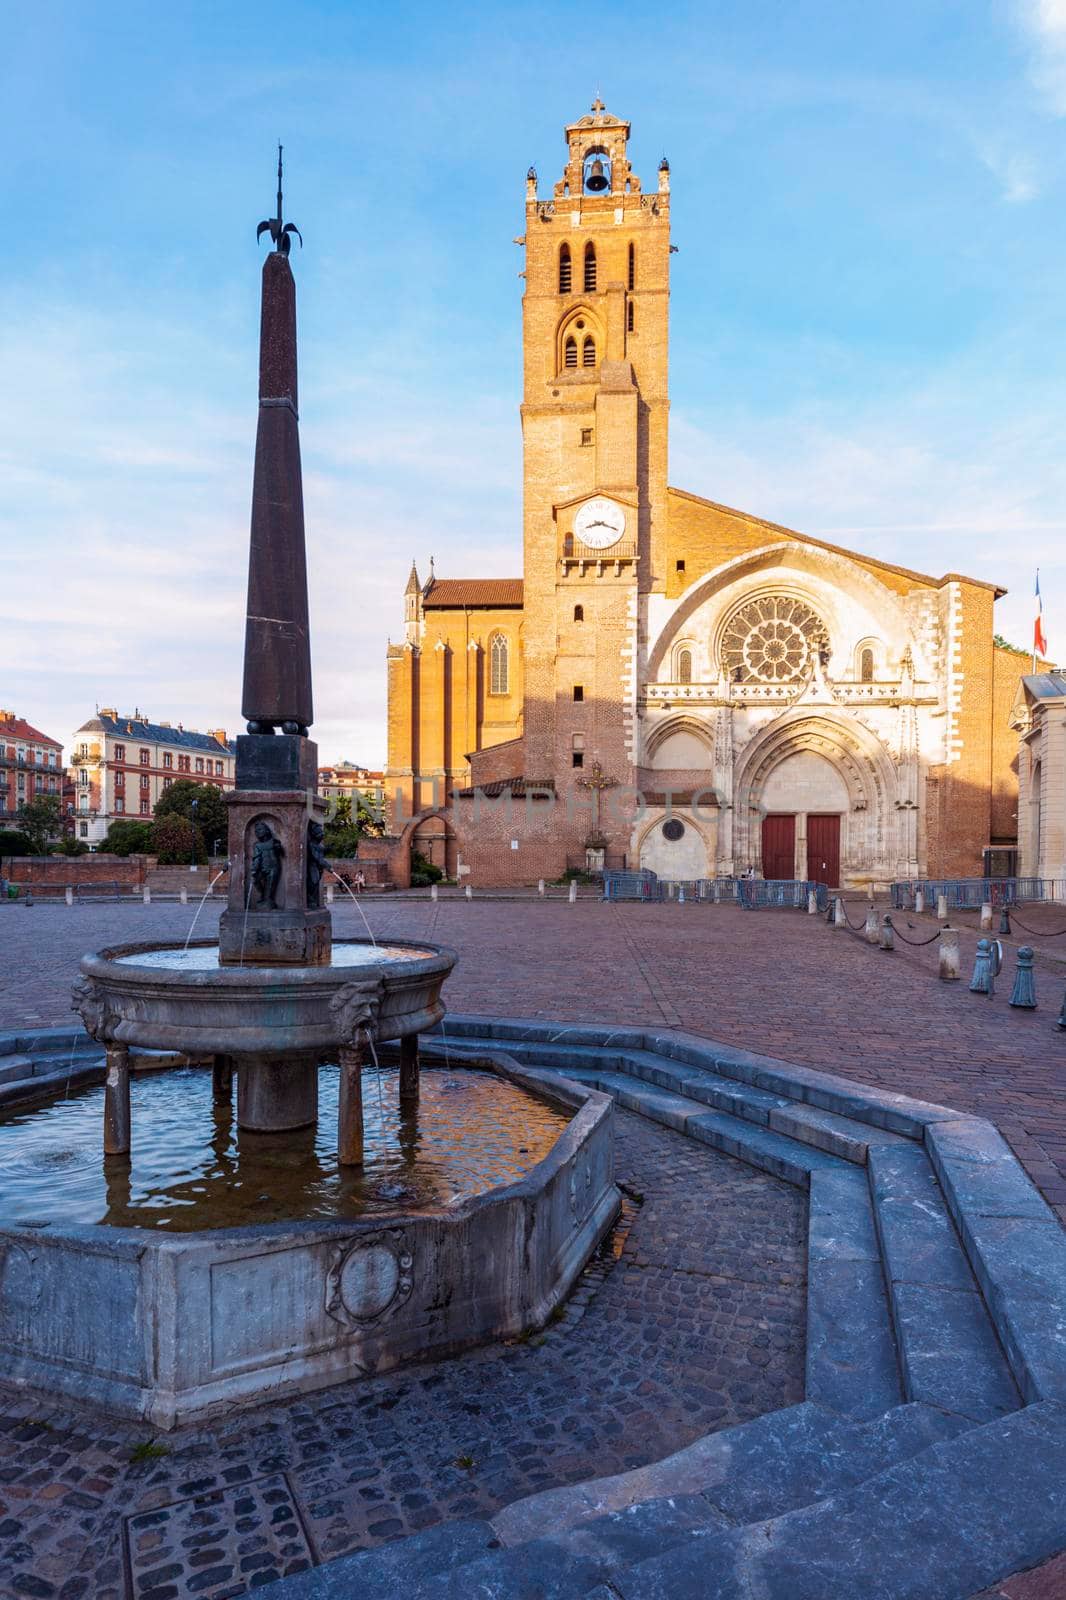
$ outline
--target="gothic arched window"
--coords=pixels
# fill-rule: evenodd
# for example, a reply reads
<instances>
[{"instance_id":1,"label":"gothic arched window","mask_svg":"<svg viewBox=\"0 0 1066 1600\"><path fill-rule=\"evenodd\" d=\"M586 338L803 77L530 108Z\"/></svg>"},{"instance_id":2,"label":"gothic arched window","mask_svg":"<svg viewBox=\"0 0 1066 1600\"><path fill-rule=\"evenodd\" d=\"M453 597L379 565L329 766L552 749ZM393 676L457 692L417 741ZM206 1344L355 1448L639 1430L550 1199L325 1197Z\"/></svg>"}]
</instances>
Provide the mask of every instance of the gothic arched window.
<instances>
[{"instance_id":1,"label":"gothic arched window","mask_svg":"<svg viewBox=\"0 0 1066 1600\"><path fill-rule=\"evenodd\" d=\"M635 246L631 241L628 248L628 289L631 291L635 289L636 269Z\"/></svg>"},{"instance_id":2,"label":"gothic arched window","mask_svg":"<svg viewBox=\"0 0 1066 1600\"><path fill-rule=\"evenodd\" d=\"M582 353L582 365L586 368L593 368L596 364L595 340L590 336L586 336L584 341Z\"/></svg>"},{"instance_id":3,"label":"gothic arched window","mask_svg":"<svg viewBox=\"0 0 1066 1600\"><path fill-rule=\"evenodd\" d=\"M860 678L863 683L873 682L874 670L874 659L873 650L868 647L861 650L860 663Z\"/></svg>"},{"instance_id":4,"label":"gothic arched window","mask_svg":"<svg viewBox=\"0 0 1066 1600\"><path fill-rule=\"evenodd\" d=\"M578 365L578 353L576 340L572 335L567 337L565 344L564 355L564 364L566 369L576 369Z\"/></svg>"},{"instance_id":5,"label":"gothic arched window","mask_svg":"<svg viewBox=\"0 0 1066 1600\"><path fill-rule=\"evenodd\" d=\"M509 694L509 657L507 640L502 634L495 634L492 639L490 649L490 693L500 695Z\"/></svg>"},{"instance_id":6,"label":"gothic arched window","mask_svg":"<svg viewBox=\"0 0 1066 1600\"><path fill-rule=\"evenodd\" d=\"M597 279L596 274L596 255L594 245L590 242L585 246L584 259L584 292L595 292Z\"/></svg>"},{"instance_id":7,"label":"gothic arched window","mask_svg":"<svg viewBox=\"0 0 1066 1600\"><path fill-rule=\"evenodd\" d=\"M559 259L559 294L570 294L572 285L572 270L571 253L568 244L563 243L560 250Z\"/></svg>"},{"instance_id":8,"label":"gothic arched window","mask_svg":"<svg viewBox=\"0 0 1066 1600\"><path fill-rule=\"evenodd\" d=\"M677 680L683 684L690 684L692 680L692 650L685 648L679 652L677 659Z\"/></svg>"}]
</instances>

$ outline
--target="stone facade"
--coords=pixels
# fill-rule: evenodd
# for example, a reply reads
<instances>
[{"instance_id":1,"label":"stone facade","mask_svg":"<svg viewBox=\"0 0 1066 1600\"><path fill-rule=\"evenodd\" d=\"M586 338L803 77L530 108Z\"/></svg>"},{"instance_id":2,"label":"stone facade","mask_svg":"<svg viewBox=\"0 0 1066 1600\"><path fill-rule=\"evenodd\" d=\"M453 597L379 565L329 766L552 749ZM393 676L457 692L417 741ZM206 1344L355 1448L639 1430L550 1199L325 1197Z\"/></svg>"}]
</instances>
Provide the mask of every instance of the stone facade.
<instances>
[{"instance_id":1,"label":"stone facade","mask_svg":"<svg viewBox=\"0 0 1066 1600\"><path fill-rule=\"evenodd\" d=\"M405 598L405 643L389 648L389 791L397 818L446 807L456 871L479 883L529 882L585 863L649 867L668 879L691 879L746 871L850 884L924 875L980 874L984 849L1014 843L1018 789L1009 711L1024 659L993 643L994 584L952 573L937 578L903 569L667 486L670 175L665 159L649 194L628 163L629 126L597 103L566 131L568 162L549 199L541 197L533 170L527 180L523 316L524 580L420 581L413 567ZM506 637L510 663L506 697L494 694L492 654L496 637Z\"/></svg>"},{"instance_id":2,"label":"stone facade","mask_svg":"<svg viewBox=\"0 0 1066 1600\"><path fill-rule=\"evenodd\" d=\"M1010 721L1020 740L1018 759L1018 872L1023 876L1066 881L1066 677L1060 671L1024 676L1019 685Z\"/></svg>"},{"instance_id":3,"label":"stone facade","mask_svg":"<svg viewBox=\"0 0 1066 1600\"><path fill-rule=\"evenodd\" d=\"M235 781L235 745L221 728L204 733L167 722L153 722L140 712L120 716L116 708L104 708L82 725L73 736L72 772L75 797L75 837L95 848L105 837L112 820L151 820L157 800L178 779L230 789ZM225 840L207 841L212 854L223 853Z\"/></svg>"},{"instance_id":4,"label":"stone facade","mask_svg":"<svg viewBox=\"0 0 1066 1600\"><path fill-rule=\"evenodd\" d=\"M52 796L62 800L63 774L61 765L62 743L42 732L12 711L0 709L0 830L16 827L15 817L19 809L35 800Z\"/></svg>"}]
</instances>

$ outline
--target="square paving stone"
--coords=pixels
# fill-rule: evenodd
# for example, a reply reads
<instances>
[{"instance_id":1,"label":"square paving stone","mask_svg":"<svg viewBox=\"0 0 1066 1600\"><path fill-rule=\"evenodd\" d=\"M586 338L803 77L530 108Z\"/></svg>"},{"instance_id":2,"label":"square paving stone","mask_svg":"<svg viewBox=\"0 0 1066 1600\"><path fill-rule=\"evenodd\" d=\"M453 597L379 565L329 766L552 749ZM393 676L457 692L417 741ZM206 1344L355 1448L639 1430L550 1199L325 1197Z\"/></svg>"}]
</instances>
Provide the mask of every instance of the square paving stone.
<instances>
[{"instance_id":1,"label":"square paving stone","mask_svg":"<svg viewBox=\"0 0 1066 1600\"><path fill-rule=\"evenodd\" d=\"M187 1600L209 1600L242 1592L249 1586L302 1571L313 1565L313 1557L286 1474L276 1473L249 1482L206 1489L159 1508L125 1517L125 1534L129 1563L131 1600L146 1600L155 1592L165 1592L172 1586Z\"/></svg>"}]
</instances>

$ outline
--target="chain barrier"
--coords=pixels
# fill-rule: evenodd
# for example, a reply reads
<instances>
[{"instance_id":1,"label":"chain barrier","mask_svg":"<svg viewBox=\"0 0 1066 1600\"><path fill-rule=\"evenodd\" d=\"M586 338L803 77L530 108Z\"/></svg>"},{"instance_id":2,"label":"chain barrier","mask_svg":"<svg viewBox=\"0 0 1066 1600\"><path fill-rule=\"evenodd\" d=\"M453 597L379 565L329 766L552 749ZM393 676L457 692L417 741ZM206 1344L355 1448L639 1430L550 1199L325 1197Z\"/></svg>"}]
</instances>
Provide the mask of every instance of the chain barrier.
<instances>
[{"instance_id":1,"label":"chain barrier","mask_svg":"<svg viewBox=\"0 0 1066 1600\"><path fill-rule=\"evenodd\" d=\"M842 901L842 905L846 924L852 931L861 932L865 930L865 917L857 923L853 923L848 915L847 906L846 902Z\"/></svg>"},{"instance_id":2,"label":"chain barrier","mask_svg":"<svg viewBox=\"0 0 1066 1600\"><path fill-rule=\"evenodd\" d=\"M1040 938L1057 938L1066 934L1066 926L1060 930L1045 930L1034 928L1028 925L1018 917L1016 912L1012 909L1010 913L1011 925L1020 927L1023 931Z\"/></svg>"},{"instance_id":3,"label":"chain barrier","mask_svg":"<svg viewBox=\"0 0 1066 1600\"><path fill-rule=\"evenodd\" d=\"M939 939L941 931L939 927L928 939L914 940L909 939L894 922L892 925L894 935L908 945L918 948L928 945Z\"/></svg>"}]
</instances>

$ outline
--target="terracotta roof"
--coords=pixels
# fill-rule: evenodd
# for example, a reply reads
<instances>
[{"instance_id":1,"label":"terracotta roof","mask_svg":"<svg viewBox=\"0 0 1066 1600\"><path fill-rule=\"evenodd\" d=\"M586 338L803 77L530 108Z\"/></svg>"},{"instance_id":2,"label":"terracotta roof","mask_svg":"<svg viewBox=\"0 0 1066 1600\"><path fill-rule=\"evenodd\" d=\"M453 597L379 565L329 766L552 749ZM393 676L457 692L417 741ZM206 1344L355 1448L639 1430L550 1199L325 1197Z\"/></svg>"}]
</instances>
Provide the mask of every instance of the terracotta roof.
<instances>
[{"instance_id":1,"label":"terracotta roof","mask_svg":"<svg viewBox=\"0 0 1066 1600\"><path fill-rule=\"evenodd\" d=\"M49 736L30 725L25 719L16 717L3 721L0 725L0 736L5 736L53 746L58 749L62 748L61 742Z\"/></svg>"},{"instance_id":2,"label":"terracotta roof","mask_svg":"<svg viewBox=\"0 0 1066 1600\"><path fill-rule=\"evenodd\" d=\"M464 789L452 791L452 799L472 798L478 795L488 798L497 797L509 791L513 796L522 797L529 794L531 798L546 798L555 792L555 779L530 780L522 776L492 780L492 781Z\"/></svg>"},{"instance_id":3,"label":"terracotta roof","mask_svg":"<svg viewBox=\"0 0 1066 1600\"><path fill-rule=\"evenodd\" d=\"M670 486L668 493L765 528L772 533L785 534L801 542L841 555L869 566L878 567L934 587L941 587L951 581L963 581L978 587L991 590L997 599L1009 592L1000 585L954 572L948 572L939 578L891 563L873 555L846 548L736 508L726 506L690 492Z\"/></svg>"},{"instance_id":4,"label":"terracotta roof","mask_svg":"<svg viewBox=\"0 0 1066 1600\"><path fill-rule=\"evenodd\" d=\"M487 579L435 579L428 585L424 594L423 605L425 609L474 607L487 608L520 608L523 604L523 580L519 578Z\"/></svg>"}]
</instances>

